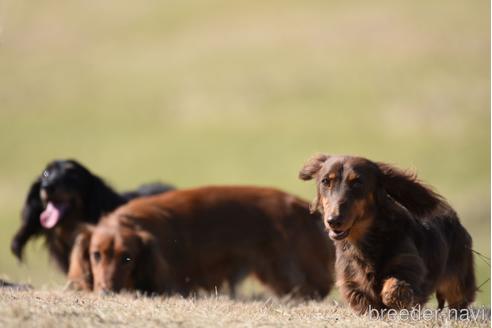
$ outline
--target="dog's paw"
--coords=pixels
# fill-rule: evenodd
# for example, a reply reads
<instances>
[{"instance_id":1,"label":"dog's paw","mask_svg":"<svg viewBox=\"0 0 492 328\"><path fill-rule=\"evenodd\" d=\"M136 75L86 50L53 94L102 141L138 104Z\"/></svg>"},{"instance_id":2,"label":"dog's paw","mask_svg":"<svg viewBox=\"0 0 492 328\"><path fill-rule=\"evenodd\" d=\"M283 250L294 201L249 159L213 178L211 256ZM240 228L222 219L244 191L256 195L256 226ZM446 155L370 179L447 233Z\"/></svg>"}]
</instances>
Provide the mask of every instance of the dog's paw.
<instances>
[{"instance_id":1,"label":"dog's paw","mask_svg":"<svg viewBox=\"0 0 492 328\"><path fill-rule=\"evenodd\" d=\"M414 293L411 287L407 282L393 278L388 278L384 283L383 288L381 293L382 301L388 308L396 309L398 310L403 309L407 309L411 308L414 304Z\"/></svg>"}]
</instances>

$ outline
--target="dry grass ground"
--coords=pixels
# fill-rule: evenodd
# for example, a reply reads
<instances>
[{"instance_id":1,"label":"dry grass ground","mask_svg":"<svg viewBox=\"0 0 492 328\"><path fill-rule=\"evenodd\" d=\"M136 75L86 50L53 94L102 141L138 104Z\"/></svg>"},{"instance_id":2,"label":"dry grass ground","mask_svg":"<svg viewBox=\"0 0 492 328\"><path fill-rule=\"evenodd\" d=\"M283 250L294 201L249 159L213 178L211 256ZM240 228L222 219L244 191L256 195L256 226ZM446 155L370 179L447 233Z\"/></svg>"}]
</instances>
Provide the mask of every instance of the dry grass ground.
<instances>
[{"instance_id":1,"label":"dry grass ground","mask_svg":"<svg viewBox=\"0 0 492 328\"><path fill-rule=\"evenodd\" d=\"M259 300L232 300L224 296L211 296L185 299L180 297L162 298L151 298L132 295L100 296L93 294L84 294L59 291L10 291L5 289L0 291L0 327L81 327L121 326L130 327L297 327L329 327L335 324L339 327L364 327L369 325L373 327L407 326L412 327L490 327L490 311L486 312L489 319L479 319L478 321L450 320L443 318L428 320L410 321L383 319L377 320L355 315L346 307L332 300L326 300L322 302L303 302L288 300L265 299Z\"/></svg>"}]
</instances>

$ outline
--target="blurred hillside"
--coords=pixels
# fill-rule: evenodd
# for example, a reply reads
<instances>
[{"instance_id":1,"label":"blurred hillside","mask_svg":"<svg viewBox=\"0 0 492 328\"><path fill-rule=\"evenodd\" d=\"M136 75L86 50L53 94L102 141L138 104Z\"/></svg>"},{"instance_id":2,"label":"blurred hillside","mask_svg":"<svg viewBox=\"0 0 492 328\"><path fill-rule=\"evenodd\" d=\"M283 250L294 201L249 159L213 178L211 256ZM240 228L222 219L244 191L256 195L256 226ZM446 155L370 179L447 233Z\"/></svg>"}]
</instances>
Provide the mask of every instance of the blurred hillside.
<instances>
[{"instance_id":1,"label":"blurred hillside","mask_svg":"<svg viewBox=\"0 0 492 328\"><path fill-rule=\"evenodd\" d=\"M50 159L75 157L119 189L130 189L141 183L161 179L183 188L207 184L258 184L278 187L310 199L313 195L313 185L297 180L297 170L313 152L356 154L417 170L421 178L445 196L456 209L474 238L476 249L490 257L490 1L321 1L148 1L140 3L128 1L48 1L36 2L4 0L0 5L0 275L16 280L28 280L41 287L62 284L63 279L50 264L40 243L30 245L26 265L18 265L9 250L10 239L19 224L19 214L28 187ZM479 284L490 277L490 267L477 258ZM490 304L490 283L486 283L480 296L481 303Z\"/></svg>"}]
</instances>

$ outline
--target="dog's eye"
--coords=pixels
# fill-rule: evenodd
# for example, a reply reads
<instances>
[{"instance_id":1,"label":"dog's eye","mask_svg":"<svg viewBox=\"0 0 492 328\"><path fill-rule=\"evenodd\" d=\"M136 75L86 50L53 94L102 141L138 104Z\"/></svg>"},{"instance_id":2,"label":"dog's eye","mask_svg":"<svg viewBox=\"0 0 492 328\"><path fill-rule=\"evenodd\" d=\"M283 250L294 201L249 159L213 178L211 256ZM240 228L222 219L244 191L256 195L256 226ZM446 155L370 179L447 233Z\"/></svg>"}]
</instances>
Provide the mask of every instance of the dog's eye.
<instances>
[{"instance_id":1,"label":"dog's eye","mask_svg":"<svg viewBox=\"0 0 492 328\"><path fill-rule=\"evenodd\" d=\"M44 170L42 174L43 177L46 178L50 175L49 174L48 170Z\"/></svg>"},{"instance_id":2,"label":"dog's eye","mask_svg":"<svg viewBox=\"0 0 492 328\"><path fill-rule=\"evenodd\" d=\"M362 187L362 185L363 185L361 180L359 179L355 179L350 182L351 189L352 188L356 189Z\"/></svg>"},{"instance_id":3,"label":"dog's eye","mask_svg":"<svg viewBox=\"0 0 492 328\"><path fill-rule=\"evenodd\" d=\"M123 254L121 258L122 263L125 264L126 264L132 261L132 259L129 254Z\"/></svg>"},{"instance_id":4,"label":"dog's eye","mask_svg":"<svg viewBox=\"0 0 492 328\"><path fill-rule=\"evenodd\" d=\"M92 253L93 259L97 262L99 262L101 257L101 255L99 251L96 251Z\"/></svg>"},{"instance_id":5,"label":"dog's eye","mask_svg":"<svg viewBox=\"0 0 492 328\"><path fill-rule=\"evenodd\" d=\"M323 178L321 181L321 184L325 186L330 187L332 183L332 180L327 178Z\"/></svg>"}]
</instances>

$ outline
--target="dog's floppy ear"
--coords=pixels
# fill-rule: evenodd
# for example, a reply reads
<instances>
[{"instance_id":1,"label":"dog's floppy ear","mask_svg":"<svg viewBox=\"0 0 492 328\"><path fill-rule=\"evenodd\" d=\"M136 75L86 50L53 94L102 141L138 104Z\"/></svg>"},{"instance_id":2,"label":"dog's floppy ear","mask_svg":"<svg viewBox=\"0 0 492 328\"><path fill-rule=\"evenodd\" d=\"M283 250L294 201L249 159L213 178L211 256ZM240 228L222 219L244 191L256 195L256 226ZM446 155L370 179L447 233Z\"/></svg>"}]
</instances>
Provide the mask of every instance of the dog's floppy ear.
<instances>
[{"instance_id":1,"label":"dog's floppy ear","mask_svg":"<svg viewBox=\"0 0 492 328\"><path fill-rule=\"evenodd\" d=\"M310 158L305 164L300 171L298 176L302 180L312 180L321 168L323 163L329 158L329 156L324 154L317 154Z\"/></svg>"},{"instance_id":2,"label":"dog's floppy ear","mask_svg":"<svg viewBox=\"0 0 492 328\"><path fill-rule=\"evenodd\" d=\"M91 237L95 227L91 225L82 225L81 229L77 236L70 255L70 261L68 273L68 288L76 290L82 290L89 291L93 290L93 278L90 260L90 254L89 249Z\"/></svg>"},{"instance_id":3,"label":"dog's floppy ear","mask_svg":"<svg viewBox=\"0 0 492 328\"><path fill-rule=\"evenodd\" d=\"M21 217L22 221L21 226L11 241L11 252L20 260L22 260L24 246L31 237L41 232L42 228L40 222L40 216L44 208L40 195L41 182L41 178L38 178L31 186L28 193L22 210Z\"/></svg>"},{"instance_id":4,"label":"dog's floppy ear","mask_svg":"<svg viewBox=\"0 0 492 328\"><path fill-rule=\"evenodd\" d=\"M138 231L137 233L141 242L141 249L138 256L135 273L135 287L139 290L150 294L155 293L159 294L166 293L171 293L174 289L174 283L171 278L170 267L160 251L158 242L153 235L145 231Z\"/></svg>"},{"instance_id":5,"label":"dog's floppy ear","mask_svg":"<svg viewBox=\"0 0 492 328\"><path fill-rule=\"evenodd\" d=\"M317 154L309 159L299 172L299 178L302 180L310 180L314 178L317 174L321 168L323 164L330 156L323 154ZM319 209L321 212L320 203L320 194L318 186L316 186L316 195L313 201L310 205L310 212L313 213Z\"/></svg>"},{"instance_id":6,"label":"dog's floppy ear","mask_svg":"<svg viewBox=\"0 0 492 328\"><path fill-rule=\"evenodd\" d=\"M87 210L89 218L93 222L98 222L100 216L106 214L110 212L115 208L123 204L126 201L120 197L103 179L98 176L91 173L86 169L86 173L90 176L90 180L88 189L86 194L88 206Z\"/></svg>"},{"instance_id":7,"label":"dog's floppy ear","mask_svg":"<svg viewBox=\"0 0 492 328\"><path fill-rule=\"evenodd\" d=\"M381 180L382 186L388 195L392 197L396 201L409 210L413 214L419 216L426 215L442 205L446 206L445 200L438 194L431 190L431 188L425 185L418 180L415 173L407 172L385 163L376 163L381 173Z\"/></svg>"}]
</instances>

